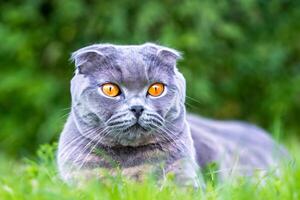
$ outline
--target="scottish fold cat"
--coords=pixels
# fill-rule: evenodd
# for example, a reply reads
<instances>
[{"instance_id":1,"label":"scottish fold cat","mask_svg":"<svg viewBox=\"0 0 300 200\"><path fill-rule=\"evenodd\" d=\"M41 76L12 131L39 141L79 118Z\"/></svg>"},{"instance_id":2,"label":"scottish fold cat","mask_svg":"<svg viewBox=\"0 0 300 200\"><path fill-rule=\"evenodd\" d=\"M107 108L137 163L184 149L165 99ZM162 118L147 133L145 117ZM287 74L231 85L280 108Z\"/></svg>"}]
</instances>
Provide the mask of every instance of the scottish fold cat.
<instances>
[{"instance_id":1,"label":"scottish fold cat","mask_svg":"<svg viewBox=\"0 0 300 200\"><path fill-rule=\"evenodd\" d=\"M72 58L75 63L76 71L71 81L71 90L72 102L71 111L60 137L57 159L61 177L67 181L75 181L79 178L101 177L99 170L106 169L113 174L113 170L117 168L124 174L138 179L151 170L163 177L170 173L175 174L175 180L184 185L205 186L200 171L210 163L216 163L218 167L218 174L221 179L235 175L253 175L257 170L264 171L276 166L281 156L285 154L283 149L273 141L265 131L253 125L235 121L217 121L186 113L185 104L185 94L186 86L184 76L177 70L176 63L181 57L180 53L173 49L150 43L139 45L128 45L96 44L82 48L72 54Z\"/></svg>"}]
</instances>

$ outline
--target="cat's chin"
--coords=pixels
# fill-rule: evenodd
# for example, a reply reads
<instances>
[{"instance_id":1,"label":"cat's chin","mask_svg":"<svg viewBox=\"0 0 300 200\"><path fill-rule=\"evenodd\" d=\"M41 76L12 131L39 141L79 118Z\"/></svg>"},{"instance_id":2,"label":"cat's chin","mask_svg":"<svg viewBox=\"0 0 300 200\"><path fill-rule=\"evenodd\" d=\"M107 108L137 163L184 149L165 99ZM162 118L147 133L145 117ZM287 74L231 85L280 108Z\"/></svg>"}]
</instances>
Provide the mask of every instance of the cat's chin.
<instances>
[{"instance_id":1,"label":"cat's chin","mask_svg":"<svg viewBox=\"0 0 300 200\"><path fill-rule=\"evenodd\" d=\"M136 147L143 146L156 143L155 139L153 138L146 137L144 138L140 138L136 140L132 140L124 139L119 140L117 145L116 146L132 147Z\"/></svg>"},{"instance_id":2,"label":"cat's chin","mask_svg":"<svg viewBox=\"0 0 300 200\"><path fill-rule=\"evenodd\" d=\"M117 134L117 137L113 138L111 138L110 142L112 145L110 146L129 146L133 147L142 146L156 142L156 139L153 134L151 129L147 128L144 127L138 124L135 124L123 130L121 134Z\"/></svg>"},{"instance_id":3,"label":"cat's chin","mask_svg":"<svg viewBox=\"0 0 300 200\"><path fill-rule=\"evenodd\" d=\"M138 123L135 124L123 130L124 133L129 132L136 132L141 133L145 132L146 133L151 131L151 129L144 127Z\"/></svg>"}]
</instances>

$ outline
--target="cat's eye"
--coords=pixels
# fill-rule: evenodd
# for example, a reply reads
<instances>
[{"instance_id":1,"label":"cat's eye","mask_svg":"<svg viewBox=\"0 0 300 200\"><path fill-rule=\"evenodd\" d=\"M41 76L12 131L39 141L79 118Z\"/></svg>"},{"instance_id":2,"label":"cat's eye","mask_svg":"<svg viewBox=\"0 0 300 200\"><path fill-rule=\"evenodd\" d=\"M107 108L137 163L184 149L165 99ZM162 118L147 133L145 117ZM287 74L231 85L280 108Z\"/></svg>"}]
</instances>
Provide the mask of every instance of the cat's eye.
<instances>
[{"instance_id":1,"label":"cat's eye","mask_svg":"<svg viewBox=\"0 0 300 200\"><path fill-rule=\"evenodd\" d=\"M157 97L161 95L164 91L164 84L160 83L155 83L151 85L148 90L148 94L152 96Z\"/></svg>"},{"instance_id":2,"label":"cat's eye","mask_svg":"<svg viewBox=\"0 0 300 200\"><path fill-rule=\"evenodd\" d=\"M106 95L110 97L115 97L119 95L120 94L120 90L118 86L116 84L110 83L106 83L101 86L102 92Z\"/></svg>"}]
</instances>

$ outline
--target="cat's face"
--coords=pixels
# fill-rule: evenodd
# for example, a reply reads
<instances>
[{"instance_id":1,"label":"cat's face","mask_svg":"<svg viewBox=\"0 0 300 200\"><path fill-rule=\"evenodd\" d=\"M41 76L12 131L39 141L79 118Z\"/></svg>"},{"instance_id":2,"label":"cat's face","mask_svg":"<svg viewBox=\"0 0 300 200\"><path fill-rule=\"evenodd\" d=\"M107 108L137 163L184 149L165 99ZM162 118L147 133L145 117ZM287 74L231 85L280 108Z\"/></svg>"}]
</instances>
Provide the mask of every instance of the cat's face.
<instances>
[{"instance_id":1,"label":"cat's face","mask_svg":"<svg viewBox=\"0 0 300 200\"><path fill-rule=\"evenodd\" d=\"M147 144L159 140L169 139L167 134L171 134L175 129L180 128L180 117L183 117L184 109L185 82L182 76L176 69L176 61L179 57L179 53L174 50L152 44L146 44L135 46L97 45L89 46L79 50L73 54L77 71L72 81L72 107L76 123L83 135L107 146L116 145L134 146Z\"/></svg>"}]
</instances>

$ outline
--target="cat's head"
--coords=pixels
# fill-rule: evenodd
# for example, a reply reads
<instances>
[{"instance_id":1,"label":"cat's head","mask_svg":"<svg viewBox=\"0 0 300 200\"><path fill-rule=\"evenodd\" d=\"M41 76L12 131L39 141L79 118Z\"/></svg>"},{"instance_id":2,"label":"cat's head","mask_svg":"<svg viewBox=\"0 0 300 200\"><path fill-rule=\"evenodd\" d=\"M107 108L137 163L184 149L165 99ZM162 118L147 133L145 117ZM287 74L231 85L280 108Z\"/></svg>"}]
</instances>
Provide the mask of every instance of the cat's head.
<instances>
[{"instance_id":1,"label":"cat's head","mask_svg":"<svg viewBox=\"0 0 300 200\"><path fill-rule=\"evenodd\" d=\"M112 146L116 145L133 146L143 145L164 140L169 140L176 137L176 133L182 130L185 111L184 107L185 91L185 81L182 75L178 71L176 67L176 62L180 58L180 54L175 50L150 43L140 45L131 45L127 46L106 44L98 44L85 47L73 53L71 58L75 61L76 72L71 82L72 106L72 114L77 127L84 136L93 139L101 144Z\"/></svg>"}]
</instances>

